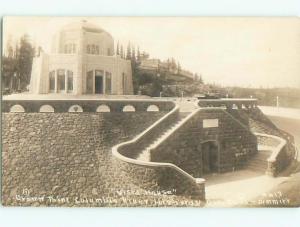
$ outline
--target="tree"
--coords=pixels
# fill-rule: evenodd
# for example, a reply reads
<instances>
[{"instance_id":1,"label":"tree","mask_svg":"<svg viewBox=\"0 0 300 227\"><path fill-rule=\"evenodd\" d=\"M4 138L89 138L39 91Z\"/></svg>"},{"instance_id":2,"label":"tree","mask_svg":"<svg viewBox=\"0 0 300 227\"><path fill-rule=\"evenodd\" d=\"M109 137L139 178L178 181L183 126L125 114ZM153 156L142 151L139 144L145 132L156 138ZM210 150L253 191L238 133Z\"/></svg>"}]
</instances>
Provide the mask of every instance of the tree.
<instances>
[{"instance_id":1,"label":"tree","mask_svg":"<svg viewBox=\"0 0 300 227\"><path fill-rule=\"evenodd\" d=\"M14 75L16 75L17 69L17 61L15 58L7 57L4 56L2 62L2 90L5 94L7 92L9 93L17 89L16 85L16 81L14 79Z\"/></svg>"},{"instance_id":2,"label":"tree","mask_svg":"<svg viewBox=\"0 0 300 227\"><path fill-rule=\"evenodd\" d=\"M199 80L198 78L199 82L199 83L204 84L204 83L201 73L199 76Z\"/></svg>"},{"instance_id":3,"label":"tree","mask_svg":"<svg viewBox=\"0 0 300 227\"><path fill-rule=\"evenodd\" d=\"M26 90L27 85L29 85L32 66L32 63L35 51L29 41L29 36L25 34L25 35L21 37L20 42L20 47L17 60L18 74L17 74L19 82L18 87L18 89L22 91Z\"/></svg>"},{"instance_id":4,"label":"tree","mask_svg":"<svg viewBox=\"0 0 300 227\"><path fill-rule=\"evenodd\" d=\"M137 61L140 62L141 58L140 49L139 51L139 47L138 45L137 52Z\"/></svg>"},{"instance_id":5,"label":"tree","mask_svg":"<svg viewBox=\"0 0 300 227\"><path fill-rule=\"evenodd\" d=\"M119 46L119 41L117 42L116 55L120 55Z\"/></svg>"},{"instance_id":6,"label":"tree","mask_svg":"<svg viewBox=\"0 0 300 227\"><path fill-rule=\"evenodd\" d=\"M177 70L177 66L174 58L171 58L170 68L172 71L176 71Z\"/></svg>"},{"instance_id":7,"label":"tree","mask_svg":"<svg viewBox=\"0 0 300 227\"><path fill-rule=\"evenodd\" d=\"M136 47L132 46L132 51L131 60L135 62L136 60L135 48Z\"/></svg>"},{"instance_id":8,"label":"tree","mask_svg":"<svg viewBox=\"0 0 300 227\"><path fill-rule=\"evenodd\" d=\"M181 71L181 66L179 62L177 64L177 73L180 73Z\"/></svg>"},{"instance_id":9,"label":"tree","mask_svg":"<svg viewBox=\"0 0 300 227\"><path fill-rule=\"evenodd\" d=\"M126 59L129 60L131 59L131 48L130 41L127 46Z\"/></svg>"},{"instance_id":10,"label":"tree","mask_svg":"<svg viewBox=\"0 0 300 227\"><path fill-rule=\"evenodd\" d=\"M124 54L123 45L121 45L120 52L121 58L124 58Z\"/></svg>"}]
</instances>

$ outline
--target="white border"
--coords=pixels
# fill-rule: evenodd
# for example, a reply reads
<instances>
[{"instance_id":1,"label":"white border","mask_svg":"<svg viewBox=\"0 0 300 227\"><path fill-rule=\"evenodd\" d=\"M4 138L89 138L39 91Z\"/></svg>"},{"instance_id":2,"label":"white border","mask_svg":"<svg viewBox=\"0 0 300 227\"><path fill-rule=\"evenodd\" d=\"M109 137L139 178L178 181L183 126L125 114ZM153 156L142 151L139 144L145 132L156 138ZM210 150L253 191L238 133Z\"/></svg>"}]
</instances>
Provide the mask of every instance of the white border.
<instances>
[{"instance_id":1,"label":"white border","mask_svg":"<svg viewBox=\"0 0 300 227\"><path fill-rule=\"evenodd\" d=\"M162 227L175 226L234 227L251 227L255 226L270 227L300 227L300 209L235 209L231 208L221 209L204 209L200 208L194 209L188 208L184 209L160 208L6 208L0 207L0 226L7 227L17 226L20 227L58 227L62 226L83 227L116 227L121 226L140 227L151 226ZM19 0L0 0L0 15L27 15L82 16L300 16L300 0L211 0L207 1L199 0L186 0L182 1L176 0L121 0L117 1L113 0L71 0L67 1L59 0L29 0L23 1Z\"/></svg>"}]
</instances>

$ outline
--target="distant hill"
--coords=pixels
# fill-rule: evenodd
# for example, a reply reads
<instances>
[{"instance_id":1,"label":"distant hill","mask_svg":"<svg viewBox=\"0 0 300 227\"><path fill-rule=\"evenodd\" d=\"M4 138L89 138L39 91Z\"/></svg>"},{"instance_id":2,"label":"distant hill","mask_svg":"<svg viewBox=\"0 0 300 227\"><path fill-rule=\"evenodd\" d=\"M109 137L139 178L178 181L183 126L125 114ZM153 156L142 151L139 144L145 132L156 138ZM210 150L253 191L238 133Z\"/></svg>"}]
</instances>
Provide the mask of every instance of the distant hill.
<instances>
[{"instance_id":1,"label":"distant hill","mask_svg":"<svg viewBox=\"0 0 300 227\"><path fill-rule=\"evenodd\" d=\"M277 102L277 95L279 102L279 106L284 107L296 108L300 108L300 89L296 88L269 88L271 89L263 88L247 88L233 87L229 87L231 88L227 88L227 89L231 95L235 97L248 98L252 96L253 98L257 98L258 100L259 105L274 106L276 106Z\"/></svg>"}]
</instances>

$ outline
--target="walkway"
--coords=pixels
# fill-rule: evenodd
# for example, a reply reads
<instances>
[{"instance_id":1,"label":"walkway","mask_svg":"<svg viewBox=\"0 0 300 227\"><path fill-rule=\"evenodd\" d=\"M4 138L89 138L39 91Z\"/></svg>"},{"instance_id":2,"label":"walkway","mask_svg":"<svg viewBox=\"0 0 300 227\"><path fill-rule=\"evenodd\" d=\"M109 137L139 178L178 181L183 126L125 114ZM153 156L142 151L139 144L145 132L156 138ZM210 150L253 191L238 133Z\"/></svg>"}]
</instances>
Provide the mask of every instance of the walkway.
<instances>
[{"instance_id":1,"label":"walkway","mask_svg":"<svg viewBox=\"0 0 300 227\"><path fill-rule=\"evenodd\" d=\"M222 174L216 174L205 176L204 177L206 180L206 196L207 202L206 207L231 207L236 206L240 207L251 204L257 204L256 198L262 195L266 192L277 186L281 183L285 181L288 177L279 177L275 178L265 175L260 172L257 172L249 170L241 170Z\"/></svg>"}]
</instances>

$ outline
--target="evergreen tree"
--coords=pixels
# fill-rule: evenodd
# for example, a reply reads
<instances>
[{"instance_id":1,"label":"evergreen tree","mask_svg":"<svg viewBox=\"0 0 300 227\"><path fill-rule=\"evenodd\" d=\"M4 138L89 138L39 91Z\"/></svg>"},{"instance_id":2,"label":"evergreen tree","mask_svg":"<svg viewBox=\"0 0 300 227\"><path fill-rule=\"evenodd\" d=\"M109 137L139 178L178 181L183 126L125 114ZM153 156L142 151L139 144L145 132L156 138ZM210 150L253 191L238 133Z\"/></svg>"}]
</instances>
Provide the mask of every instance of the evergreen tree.
<instances>
[{"instance_id":1,"label":"evergreen tree","mask_svg":"<svg viewBox=\"0 0 300 227\"><path fill-rule=\"evenodd\" d=\"M131 60L135 62L136 60L135 48L136 47L132 46L132 51Z\"/></svg>"},{"instance_id":2,"label":"evergreen tree","mask_svg":"<svg viewBox=\"0 0 300 227\"><path fill-rule=\"evenodd\" d=\"M29 41L29 36L25 35L21 37L20 41L20 45L19 54L17 59L18 63L18 90L25 90L27 85L29 85L32 66L32 63L35 51Z\"/></svg>"},{"instance_id":3,"label":"evergreen tree","mask_svg":"<svg viewBox=\"0 0 300 227\"><path fill-rule=\"evenodd\" d=\"M14 76L16 72L17 68L17 62L15 58L7 57L4 56L2 59L2 90L3 94L7 93L11 93L13 90L17 90L16 89L14 82Z\"/></svg>"},{"instance_id":4,"label":"evergreen tree","mask_svg":"<svg viewBox=\"0 0 300 227\"><path fill-rule=\"evenodd\" d=\"M177 66L174 58L171 58L170 68L172 71L176 71L177 70Z\"/></svg>"},{"instance_id":5,"label":"evergreen tree","mask_svg":"<svg viewBox=\"0 0 300 227\"><path fill-rule=\"evenodd\" d=\"M127 60L130 60L131 58L131 46L129 41L127 48L126 57Z\"/></svg>"},{"instance_id":6,"label":"evergreen tree","mask_svg":"<svg viewBox=\"0 0 300 227\"><path fill-rule=\"evenodd\" d=\"M139 47L138 45L137 52L137 61L140 62L141 58L141 56Z\"/></svg>"},{"instance_id":7,"label":"evergreen tree","mask_svg":"<svg viewBox=\"0 0 300 227\"><path fill-rule=\"evenodd\" d=\"M177 73L180 73L181 71L181 66L179 62L177 64Z\"/></svg>"},{"instance_id":8,"label":"evergreen tree","mask_svg":"<svg viewBox=\"0 0 300 227\"><path fill-rule=\"evenodd\" d=\"M124 58L124 54L123 45L121 45L120 50L121 59L122 58Z\"/></svg>"},{"instance_id":9,"label":"evergreen tree","mask_svg":"<svg viewBox=\"0 0 300 227\"><path fill-rule=\"evenodd\" d=\"M117 42L116 55L120 55L119 46L119 41Z\"/></svg>"},{"instance_id":10,"label":"evergreen tree","mask_svg":"<svg viewBox=\"0 0 300 227\"><path fill-rule=\"evenodd\" d=\"M170 69L170 59L168 57L167 61L167 65L169 71Z\"/></svg>"},{"instance_id":11,"label":"evergreen tree","mask_svg":"<svg viewBox=\"0 0 300 227\"><path fill-rule=\"evenodd\" d=\"M199 76L199 79L198 79L201 84L205 84L204 83L201 73Z\"/></svg>"},{"instance_id":12,"label":"evergreen tree","mask_svg":"<svg viewBox=\"0 0 300 227\"><path fill-rule=\"evenodd\" d=\"M194 75L194 81L198 81L198 74L196 72Z\"/></svg>"}]
</instances>

